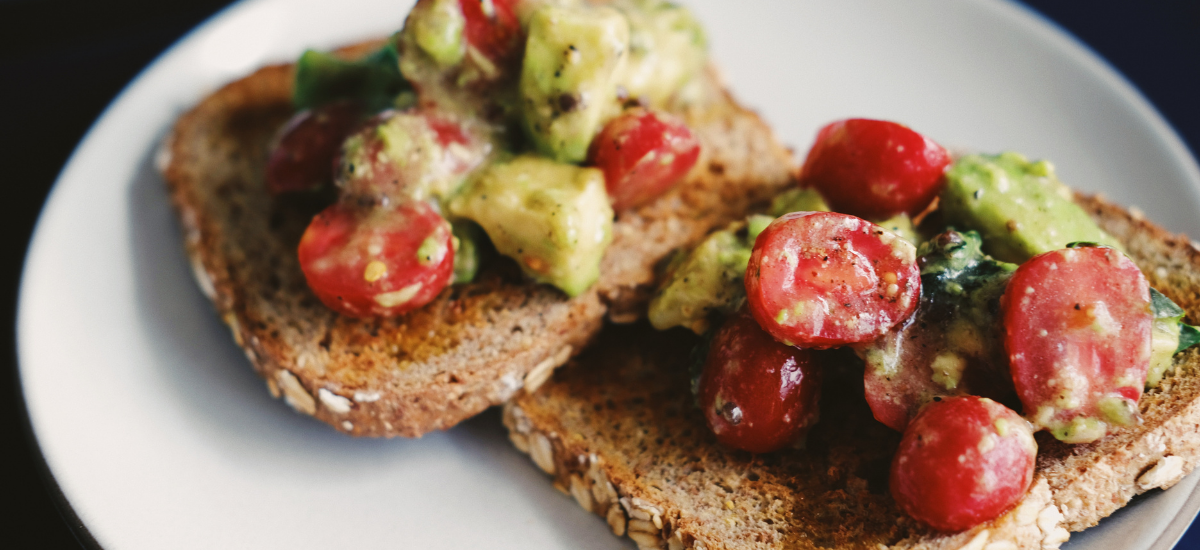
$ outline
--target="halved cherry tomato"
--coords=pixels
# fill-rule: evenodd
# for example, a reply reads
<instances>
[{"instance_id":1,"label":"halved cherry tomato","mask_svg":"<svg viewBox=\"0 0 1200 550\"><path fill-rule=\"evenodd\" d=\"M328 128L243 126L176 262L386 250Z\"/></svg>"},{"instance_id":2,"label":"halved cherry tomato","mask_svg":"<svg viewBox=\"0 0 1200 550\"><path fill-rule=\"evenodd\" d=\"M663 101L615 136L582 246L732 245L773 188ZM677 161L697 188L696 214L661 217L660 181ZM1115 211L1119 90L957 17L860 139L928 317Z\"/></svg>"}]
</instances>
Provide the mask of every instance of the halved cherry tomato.
<instances>
[{"instance_id":1,"label":"halved cherry tomato","mask_svg":"<svg viewBox=\"0 0 1200 550\"><path fill-rule=\"evenodd\" d=\"M973 396L943 398L926 406L906 429L892 463L889 482L892 496L900 507L913 518L941 531L957 532L994 518L1011 508L1024 496L1032 482L1037 450L1037 446L1028 423L1013 411L989 399Z\"/></svg>"},{"instance_id":2,"label":"halved cherry tomato","mask_svg":"<svg viewBox=\"0 0 1200 550\"><path fill-rule=\"evenodd\" d=\"M616 211L641 204L662 194L683 177L697 161L700 151L700 143L683 122L667 114L640 109L632 109L609 122L590 144L589 162L604 172L607 189Z\"/></svg>"},{"instance_id":3,"label":"halved cherry tomato","mask_svg":"<svg viewBox=\"0 0 1200 550\"><path fill-rule=\"evenodd\" d=\"M831 123L820 130L803 166L799 179L802 186L813 187L820 191L833 210L872 219L885 219L903 213L914 215L922 211L941 190L942 175L951 162L950 155L940 145L903 125L887 121L864 119L849 119Z\"/></svg>"},{"instance_id":4,"label":"halved cherry tomato","mask_svg":"<svg viewBox=\"0 0 1200 550\"><path fill-rule=\"evenodd\" d=\"M818 348L835 347L874 339L911 315L918 303L920 280L914 246L883 228L853 216L830 212L793 212L776 219L757 237L745 276L745 284L750 310L763 329L785 344Z\"/></svg>"},{"instance_id":5,"label":"halved cherry tomato","mask_svg":"<svg viewBox=\"0 0 1200 550\"><path fill-rule=\"evenodd\" d=\"M515 13L515 7L521 0L460 0L460 4L465 20L464 35L469 46L474 48L494 63L504 64L519 56L523 44L521 27Z\"/></svg>"},{"instance_id":6,"label":"halved cherry tomato","mask_svg":"<svg viewBox=\"0 0 1200 550\"><path fill-rule=\"evenodd\" d=\"M411 110L402 112L388 111L375 117L343 142L336 180L343 194L365 203L400 202L446 196L453 193L471 170L480 164L490 152L492 146L486 139L470 132L463 124L433 111Z\"/></svg>"},{"instance_id":7,"label":"halved cherry tomato","mask_svg":"<svg viewBox=\"0 0 1200 550\"><path fill-rule=\"evenodd\" d=\"M783 345L777 342L760 328L757 322L743 309L726 320L713 337L699 384L699 398L706 421L721 443L758 454L781 449L803 437L817 420L821 372L810 351Z\"/></svg>"},{"instance_id":8,"label":"halved cherry tomato","mask_svg":"<svg viewBox=\"0 0 1200 550\"><path fill-rule=\"evenodd\" d=\"M1005 332L1005 344L1015 385L1026 415L1038 426L1049 429L1059 440L1074 443L1093 441L1104 435L1109 424L1127 425L1138 422L1138 406L1150 363L1152 315L1148 282L1135 264L1116 249L1098 246L1056 250L1039 255L1020 265L1010 281L1001 302Z\"/></svg>"},{"instance_id":9,"label":"halved cherry tomato","mask_svg":"<svg viewBox=\"0 0 1200 550\"><path fill-rule=\"evenodd\" d=\"M398 315L427 304L449 283L453 271L454 257L450 224L424 202L409 202L393 207L363 210L338 202L314 217L301 240L298 251L300 264L310 287L320 300L333 310L352 317L386 317Z\"/></svg>"},{"instance_id":10,"label":"halved cherry tomato","mask_svg":"<svg viewBox=\"0 0 1200 550\"><path fill-rule=\"evenodd\" d=\"M341 147L343 140L362 122L365 113L362 104L351 101L338 101L298 113L282 128L270 155L266 167L265 180L268 191L276 195L288 192L316 190L333 181L333 162Z\"/></svg>"}]
</instances>

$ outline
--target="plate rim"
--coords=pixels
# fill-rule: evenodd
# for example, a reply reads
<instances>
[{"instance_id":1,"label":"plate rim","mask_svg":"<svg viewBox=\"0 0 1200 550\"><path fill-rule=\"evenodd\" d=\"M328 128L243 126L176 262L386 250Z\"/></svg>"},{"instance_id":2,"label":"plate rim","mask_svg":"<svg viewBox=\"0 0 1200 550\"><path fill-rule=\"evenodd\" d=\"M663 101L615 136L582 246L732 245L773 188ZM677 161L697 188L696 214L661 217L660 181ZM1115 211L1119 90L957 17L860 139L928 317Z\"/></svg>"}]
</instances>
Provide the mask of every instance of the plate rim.
<instances>
[{"instance_id":1,"label":"plate rim","mask_svg":"<svg viewBox=\"0 0 1200 550\"><path fill-rule=\"evenodd\" d=\"M27 310L27 283L30 272L29 259L45 238L45 214L52 203L61 202L63 176L79 163L81 148L94 140L99 127L112 121L117 106L129 101L132 92L143 86L146 81L201 34L237 18L238 12L249 6L265 4L273 0L238 0L220 9L183 34L155 57L124 85L90 125L57 173L40 210L24 254L17 291L14 363L17 377L24 436L34 452L43 483L75 538L86 548L102 548L63 491L44 453L41 439L29 407L27 395L26 356L31 353L22 335L29 332ZM1095 50L1057 22L1018 0L973 0L973 4L1003 14L1027 30L1047 39L1061 52L1067 53L1073 62L1087 69L1088 73L1099 78L1112 90L1116 91L1124 103L1132 107L1143 122L1147 122L1166 148L1170 158L1178 162L1193 187L1200 190L1200 164L1177 130L1149 100L1135 84ZM1169 524L1148 547L1153 550L1168 550L1174 547L1200 512L1200 484L1187 498ZM1200 475L1199 470L1189 475Z\"/></svg>"}]
</instances>

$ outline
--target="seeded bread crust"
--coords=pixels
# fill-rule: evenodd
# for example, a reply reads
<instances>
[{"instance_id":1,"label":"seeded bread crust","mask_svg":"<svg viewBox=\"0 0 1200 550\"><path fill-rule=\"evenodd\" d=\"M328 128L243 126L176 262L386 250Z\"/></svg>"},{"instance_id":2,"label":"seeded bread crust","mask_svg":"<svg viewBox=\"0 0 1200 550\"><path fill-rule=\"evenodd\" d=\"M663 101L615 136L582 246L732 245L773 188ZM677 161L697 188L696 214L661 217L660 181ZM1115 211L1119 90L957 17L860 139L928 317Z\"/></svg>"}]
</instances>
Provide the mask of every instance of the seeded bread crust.
<instances>
[{"instance_id":1,"label":"seeded bread crust","mask_svg":"<svg viewBox=\"0 0 1200 550\"><path fill-rule=\"evenodd\" d=\"M697 168L671 192L645 207L620 214L615 224L613 242L603 261L600 280L590 291L571 300L550 286L530 284L506 259L494 262L475 283L450 286L432 303L413 313L388 320L357 320L338 315L321 304L307 287L294 253L305 226L329 198L270 197L263 186L264 165L274 133L291 116L292 66L268 66L213 93L180 119L164 145L166 181L179 214L195 276L270 391L295 408L352 435L417 437L432 430L446 429L525 388L535 389L554 369L586 346L601 327L606 314L616 321L631 321L643 312L657 263L673 249L697 240L714 227L744 216L752 204L761 202L792 181L793 160L757 115L735 104L711 70L702 80L697 102L680 112L704 146ZM343 49L348 58L370 50L378 41Z\"/></svg>"},{"instance_id":2,"label":"seeded bread crust","mask_svg":"<svg viewBox=\"0 0 1200 550\"><path fill-rule=\"evenodd\" d=\"M1139 404L1144 420L1141 426L1118 430L1092 445L1065 445L1039 433L1039 455L1032 491L1012 510L993 521L953 535L940 534L919 526L898 509L887 490L888 468L900 435L874 420L862 396L862 366L849 352L824 356L825 378L819 422L802 448L762 456L731 450L716 443L688 392L690 351L698 339L684 330L658 332L643 324L608 327L589 351L558 372L536 392L521 392L505 406L503 419L512 441L585 509L604 517L616 535L629 535L641 548L750 549L783 548L1002 550L1058 548L1074 532L1092 526L1144 491L1172 486L1196 465L1200 451L1200 354L1193 349L1177 356L1175 372L1157 389L1146 393ZM1098 197L1078 196L1078 200L1109 233L1120 239L1154 286L1181 305L1193 322L1200 318L1200 250L1184 236L1173 235Z\"/></svg>"}]
</instances>

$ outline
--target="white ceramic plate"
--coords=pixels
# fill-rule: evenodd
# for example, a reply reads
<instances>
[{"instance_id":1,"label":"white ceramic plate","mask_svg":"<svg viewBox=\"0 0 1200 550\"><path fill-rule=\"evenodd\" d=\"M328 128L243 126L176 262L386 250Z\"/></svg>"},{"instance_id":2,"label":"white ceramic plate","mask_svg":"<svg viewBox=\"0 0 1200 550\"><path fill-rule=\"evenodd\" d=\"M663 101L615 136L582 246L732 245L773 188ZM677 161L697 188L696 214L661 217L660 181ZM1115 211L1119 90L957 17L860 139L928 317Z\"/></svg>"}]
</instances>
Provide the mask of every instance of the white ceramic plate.
<instances>
[{"instance_id":1,"label":"white ceramic plate","mask_svg":"<svg viewBox=\"0 0 1200 550\"><path fill-rule=\"evenodd\" d=\"M64 170L46 206L30 248L19 304L20 372L34 430L51 470L73 508L101 546L110 550L178 548L619 548L630 544L613 538L602 521L583 512L508 444L494 412L421 440L355 440L338 433L273 401L193 283L164 187L152 164L156 145L177 116L211 89L266 62L292 59L305 47L328 47L390 32L400 25L409 3L395 0L252 0L227 10L184 39L136 79L94 126ZM865 116L901 120L945 144L991 151L1008 148L1055 160L1065 181L1139 207L1172 230L1200 236L1200 172L1182 144L1149 105L1108 66L1054 28L1015 5L987 0L836 0L736 2L697 0L691 3L710 31L714 54L739 98L762 111L786 142L804 152L820 124L840 117ZM1150 495L1070 543L1073 548L1168 549L1200 507L1193 476L1172 490Z\"/></svg>"}]
</instances>

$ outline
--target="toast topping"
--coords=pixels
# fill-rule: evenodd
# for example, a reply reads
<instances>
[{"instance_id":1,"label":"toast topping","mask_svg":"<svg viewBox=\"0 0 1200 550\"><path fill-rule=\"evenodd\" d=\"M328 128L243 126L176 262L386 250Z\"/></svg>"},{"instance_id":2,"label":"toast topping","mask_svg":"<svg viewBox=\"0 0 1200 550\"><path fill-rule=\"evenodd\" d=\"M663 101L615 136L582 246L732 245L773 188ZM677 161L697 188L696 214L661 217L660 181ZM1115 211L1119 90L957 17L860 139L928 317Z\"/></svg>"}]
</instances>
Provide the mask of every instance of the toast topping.
<instances>
[{"instance_id":1,"label":"toast topping","mask_svg":"<svg viewBox=\"0 0 1200 550\"><path fill-rule=\"evenodd\" d=\"M745 434L794 421L788 385L750 400L745 394L776 370L776 361L759 360L780 346L799 364L817 349L852 346L865 361L864 394L876 419L905 434L891 477L891 494L917 521L943 531L960 532L999 516L1029 490L1037 447L1030 429L1045 429L1064 443L1088 443L1101 439L1115 426L1138 426L1141 392L1157 385L1178 352L1200 341L1200 329L1180 323L1184 311L1150 288L1140 269L1118 249L1094 242L1114 242L1072 199L1047 162L1031 162L1016 153L964 156L951 166L945 149L904 127L880 121L851 120L829 125L820 132L800 177L840 211L880 217L899 214L886 222L896 233L846 213L825 212L824 201L811 199L812 190L795 190L776 199L776 206L814 209L781 215L756 236L748 262L740 257L746 225L716 232L692 251L678 254L650 308L657 329L682 325L700 333L725 314L725 323L696 347L694 365L703 365L692 384L704 417L718 442L752 452L772 452L787 447ZM762 341L727 336L744 319L732 311L743 298L733 273L744 273L745 299L756 323L772 337ZM1044 546L1053 547L1065 540L1056 508L1046 510ZM975 402L995 414L967 427L970 414L933 412ZM1174 475L1175 461L1164 461L1143 476L1147 488ZM1004 546L1007 540L989 544L984 530L967 547ZM985 250L1024 262L1021 266L992 259ZM1014 410L982 396L990 396L1024 412L1024 420ZM911 243L932 236L919 250Z\"/></svg>"},{"instance_id":2,"label":"toast topping","mask_svg":"<svg viewBox=\"0 0 1200 550\"><path fill-rule=\"evenodd\" d=\"M306 52L296 70L295 104L305 109L279 134L268 168L268 186L273 194L320 192L336 157L335 181L342 197L323 216L356 210L361 221L388 214L409 204L433 203L433 210L453 216L457 226L474 221L502 255L512 257L527 275L576 297L597 281L601 259L611 240L612 206L621 211L660 196L687 173L700 156L699 143L682 122L658 110L685 108L691 99L682 90L697 76L707 57L704 36L687 11L662 0L617 0L600 5L534 0L420 0L410 13L402 30L377 51L360 60L344 60L334 55ZM396 287L375 295L374 305L360 303L361 288L331 290L322 266L309 265L305 277L323 302L339 313L355 317L390 317L424 306L452 280L399 272L371 263L362 273L366 284ZM462 261L456 262L453 282L468 282L478 273L482 241L472 237ZM327 220L316 219L309 232L321 232ZM600 170L578 168L584 161Z\"/></svg>"}]
</instances>

